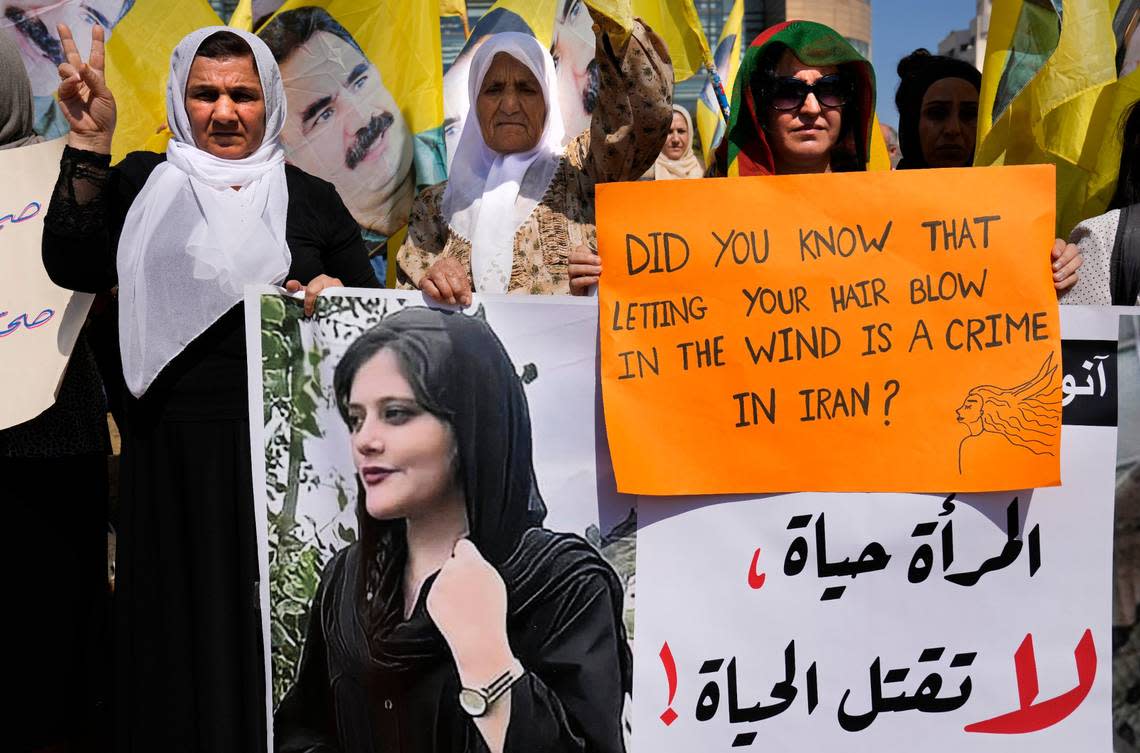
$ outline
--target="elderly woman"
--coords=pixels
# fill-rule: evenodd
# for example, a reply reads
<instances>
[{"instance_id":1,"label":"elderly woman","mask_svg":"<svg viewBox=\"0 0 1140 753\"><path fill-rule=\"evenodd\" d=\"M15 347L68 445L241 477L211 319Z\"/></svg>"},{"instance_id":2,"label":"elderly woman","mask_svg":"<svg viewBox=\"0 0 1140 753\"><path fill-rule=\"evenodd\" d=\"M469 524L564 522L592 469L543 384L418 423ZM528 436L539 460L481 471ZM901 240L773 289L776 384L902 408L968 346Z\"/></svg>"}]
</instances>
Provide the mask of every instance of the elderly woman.
<instances>
[{"instance_id":1,"label":"elderly woman","mask_svg":"<svg viewBox=\"0 0 1140 753\"><path fill-rule=\"evenodd\" d=\"M623 753L622 708L631 687L631 661L623 621L620 579L592 546L579 537L542 528L546 510L532 468L531 426L523 386L503 346L483 319L415 306L391 316L353 342L335 369L334 386L338 408L349 428L360 489L357 505L360 539L329 561L314 601L297 681L275 712L275 742L278 753L422 753L531 753L537 751Z\"/></svg>"},{"instance_id":2,"label":"elderly woman","mask_svg":"<svg viewBox=\"0 0 1140 753\"><path fill-rule=\"evenodd\" d=\"M424 190L413 205L408 236L398 255L400 286L419 288L432 297L450 303L467 303L472 290L488 293L585 293L600 274L600 259L596 254L594 187L598 182L636 180L659 155L670 121L671 63L660 38L637 20L629 33L602 15L594 13L597 35L596 57L600 70L600 92L590 128L563 146L562 118L556 93L556 73L550 55L533 37L512 31L493 35L472 57L468 90L475 117L467 117L446 182Z\"/></svg>"},{"instance_id":3,"label":"elderly woman","mask_svg":"<svg viewBox=\"0 0 1140 753\"><path fill-rule=\"evenodd\" d=\"M724 139L717 151L716 174L731 176L816 173L865 170L868 156L875 101L875 79L872 67L841 35L823 24L796 20L777 25L760 34L746 51L734 85L730 119Z\"/></svg>"},{"instance_id":4,"label":"elderly woman","mask_svg":"<svg viewBox=\"0 0 1140 753\"><path fill-rule=\"evenodd\" d=\"M939 55L932 55L925 49L919 48L901 60L897 67L900 82L895 98L899 116L899 138L902 157L897 169L968 167L973 163L977 130L977 118L981 75L975 67L966 62Z\"/></svg>"},{"instance_id":5,"label":"elderly woman","mask_svg":"<svg viewBox=\"0 0 1140 753\"><path fill-rule=\"evenodd\" d=\"M661 152L654 164L641 178L647 180L667 180L704 178L704 167L693 151L692 140L693 131L691 118L686 108L673 104L673 119Z\"/></svg>"},{"instance_id":6,"label":"elderly woman","mask_svg":"<svg viewBox=\"0 0 1140 753\"><path fill-rule=\"evenodd\" d=\"M253 35L216 26L191 33L173 51L167 88L167 117L172 136L165 155L134 152L113 168L109 163L116 104L103 75L103 31L95 26L90 61L81 60L68 29L60 27L68 62L60 66L59 100L72 128L45 223L43 257L52 280L67 288L95 293L118 285L121 357L126 389L120 491L115 609L114 732L117 750L249 752L265 748L264 679L257 592L258 568L249 448L246 366L241 302L244 284L286 283L294 291L307 284L305 307L311 312L315 294L328 285L375 285L355 222L330 185L285 164L278 138L284 118L284 94L277 66L265 45Z\"/></svg>"},{"instance_id":7,"label":"elderly woman","mask_svg":"<svg viewBox=\"0 0 1140 753\"><path fill-rule=\"evenodd\" d=\"M6 685L17 690L8 703L10 723L5 728L6 747L18 750L75 749L103 726L102 709L107 608L106 537L108 498L107 457L109 446L104 395L92 350L82 334L73 350L54 405L31 420L0 431L0 477L3 481L5 523L13 531L51 531L51 546L38 536L10 536L5 557L20 566L19 577L10 578L9 602L20 618L9 622L13 645L20 649L10 653L5 672ZM16 45L6 34L0 32L0 150L18 149L41 141L33 132L34 105L30 82Z\"/></svg>"}]
</instances>

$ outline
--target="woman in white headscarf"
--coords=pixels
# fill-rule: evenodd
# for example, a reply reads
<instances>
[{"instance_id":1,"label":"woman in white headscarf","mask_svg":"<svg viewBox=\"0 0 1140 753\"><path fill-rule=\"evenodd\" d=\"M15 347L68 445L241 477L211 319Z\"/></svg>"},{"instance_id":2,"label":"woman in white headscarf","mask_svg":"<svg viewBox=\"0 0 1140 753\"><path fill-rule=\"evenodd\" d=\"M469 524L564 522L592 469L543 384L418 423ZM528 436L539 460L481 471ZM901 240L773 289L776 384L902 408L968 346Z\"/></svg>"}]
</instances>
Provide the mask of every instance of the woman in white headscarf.
<instances>
[{"instance_id":1,"label":"woman in white headscarf","mask_svg":"<svg viewBox=\"0 0 1140 753\"><path fill-rule=\"evenodd\" d=\"M694 153L692 143L693 130L691 117L686 108L674 103L672 122L660 154L652 167L642 177L646 180L670 180L704 178L704 167Z\"/></svg>"},{"instance_id":2,"label":"woman in white headscarf","mask_svg":"<svg viewBox=\"0 0 1140 753\"><path fill-rule=\"evenodd\" d=\"M530 35L514 32L495 33L477 49L471 63L468 92L472 105L452 161L448 181L424 190L413 205L407 239L397 255L399 285L418 288L433 297L450 303L467 303L471 293L583 294L597 281L601 266L596 251L594 187L598 182L632 180L640 177L659 155L671 117L672 66L662 40L638 20L629 33L593 9L601 87L589 129L561 147L563 137L555 68L548 52Z\"/></svg>"},{"instance_id":3,"label":"woman in white headscarf","mask_svg":"<svg viewBox=\"0 0 1140 753\"><path fill-rule=\"evenodd\" d=\"M246 365L241 301L244 284L268 283L306 290L306 309L311 312L316 294L327 285L374 286L375 281L354 221L331 185L285 164L278 137L284 118L284 92L272 54L256 36L223 27L204 28L185 37L172 53L167 95L167 117L172 136L165 155L135 151L114 167L109 164L116 105L103 76L103 30L95 26L90 60L82 61L66 28L60 28L68 61L60 67L59 101L72 129L44 226L44 264L57 285L93 293L117 287L125 401L118 520L113 711L117 750L243 752L265 747L264 676L256 584L258 573L249 447Z\"/></svg>"}]
</instances>

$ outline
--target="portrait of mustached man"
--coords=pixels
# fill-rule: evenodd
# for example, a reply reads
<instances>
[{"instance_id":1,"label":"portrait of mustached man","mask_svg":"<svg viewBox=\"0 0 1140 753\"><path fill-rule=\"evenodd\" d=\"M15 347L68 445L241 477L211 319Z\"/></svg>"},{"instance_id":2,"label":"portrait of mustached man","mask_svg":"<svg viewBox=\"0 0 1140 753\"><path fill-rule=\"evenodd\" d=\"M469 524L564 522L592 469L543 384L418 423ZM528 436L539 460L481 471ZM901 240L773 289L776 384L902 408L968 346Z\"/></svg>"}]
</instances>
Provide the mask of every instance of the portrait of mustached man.
<instances>
[{"instance_id":1,"label":"portrait of mustached man","mask_svg":"<svg viewBox=\"0 0 1140 753\"><path fill-rule=\"evenodd\" d=\"M379 72L347 30L323 8L305 7L278 14L258 32L278 61L287 95L287 114L281 140L290 163L333 184L363 232L366 241L381 243L406 224L418 185L444 180L443 140L438 130L421 138L413 134L397 102ZM382 282L385 263L377 264L376 248L370 246L374 269Z\"/></svg>"},{"instance_id":2,"label":"portrait of mustached man","mask_svg":"<svg viewBox=\"0 0 1140 753\"><path fill-rule=\"evenodd\" d=\"M104 28L107 40L112 36L114 27L133 7L135 0L0 0L0 33L9 36L18 47L31 83L35 109L35 132L47 138L53 138L68 132L67 124L59 112L53 96L59 84L58 66L66 60L57 29L58 24L66 25L72 30L79 53L86 59L90 52L91 28L97 25Z\"/></svg>"}]
</instances>

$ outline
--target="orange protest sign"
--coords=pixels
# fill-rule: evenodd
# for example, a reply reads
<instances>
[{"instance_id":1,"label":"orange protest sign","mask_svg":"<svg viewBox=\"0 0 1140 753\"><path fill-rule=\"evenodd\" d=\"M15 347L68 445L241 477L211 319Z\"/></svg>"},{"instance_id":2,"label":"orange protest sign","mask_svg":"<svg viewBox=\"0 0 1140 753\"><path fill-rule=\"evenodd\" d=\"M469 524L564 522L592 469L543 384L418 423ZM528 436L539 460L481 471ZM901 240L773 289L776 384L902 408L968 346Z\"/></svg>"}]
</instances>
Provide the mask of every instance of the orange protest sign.
<instances>
[{"instance_id":1,"label":"orange protest sign","mask_svg":"<svg viewBox=\"0 0 1140 753\"><path fill-rule=\"evenodd\" d=\"M1058 310L1047 257L1053 238L1054 174L1051 165L610 184L597 187L598 241L604 269L600 291L602 375L606 425L620 492L655 495L816 491L980 491L1058 485L1061 408Z\"/></svg>"}]
</instances>

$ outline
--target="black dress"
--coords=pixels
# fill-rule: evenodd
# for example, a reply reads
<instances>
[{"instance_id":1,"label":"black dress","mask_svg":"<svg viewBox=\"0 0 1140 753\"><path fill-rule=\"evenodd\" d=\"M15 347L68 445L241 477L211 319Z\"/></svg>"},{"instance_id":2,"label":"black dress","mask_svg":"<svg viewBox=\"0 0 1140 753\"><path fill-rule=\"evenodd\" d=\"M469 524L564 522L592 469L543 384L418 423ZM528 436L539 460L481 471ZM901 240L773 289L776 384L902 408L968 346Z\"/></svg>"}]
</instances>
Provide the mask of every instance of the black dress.
<instances>
[{"instance_id":1,"label":"black dress","mask_svg":"<svg viewBox=\"0 0 1140 753\"><path fill-rule=\"evenodd\" d=\"M243 314L239 303L176 356L139 400L125 393L114 607L113 735L115 751L179 753L254 753L265 749L265 690L250 449ZM100 293L116 285L115 255L128 208L165 155L136 151L112 169L108 156L67 148L45 223L43 242L44 268L60 287ZM331 185L290 166L285 169L289 196L285 234L292 257L288 278L305 283L321 273L339 278L347 286L376 287L356 225ZM170 300L170 307L193 306L193 300Z\"/></svg>"},{"instance_id":2,"label":"black dress","mask_svg":"<svg viewBox=\"0 0 1140 753\"><path fill-rule=\"evenodd\" d=\"M475 724L457 703L460 684L454 661L425 608L434 576L424 583L410 619L396 630L409 634L400 662L375 660L357 608L362 547L355 543L331 559L314 602L297 681L275 712L275 750L279 753L482 753L488 750ZM620 753L624 750L622 724L623 701L630 684L628 647L621 621L621 586L612 570L588 543L575 536L532 527L523 537L514 553L500 569L508 590L507 630L511 648L526 672L510 689L511 709L503 753Z\"/></svg>"},{"instance_id":3,"label":"black dress","mask_svg":"<svg viewBox=\"0 0 1140 753\"><path fill-rule=\"evenodd\" d=\"M5 732L4 750L25 751L59 748L75 752L104 750L109 595L107 573L108 454L110 450L104 394L90 346L81 334L72 352L54 405L25 423L0 431L0 496L9 530L35 533L10 537L3 559L10 571L20 575L10 580L9 603L20 606L21 617L10 629L13 647L4 670L4 684L9 690L8 713L13 722Z\"/></svg>"}]
</instances>

